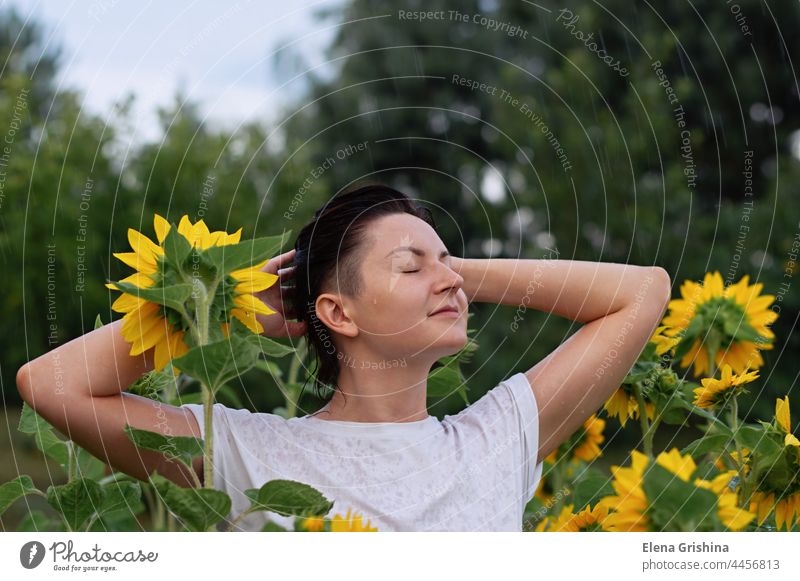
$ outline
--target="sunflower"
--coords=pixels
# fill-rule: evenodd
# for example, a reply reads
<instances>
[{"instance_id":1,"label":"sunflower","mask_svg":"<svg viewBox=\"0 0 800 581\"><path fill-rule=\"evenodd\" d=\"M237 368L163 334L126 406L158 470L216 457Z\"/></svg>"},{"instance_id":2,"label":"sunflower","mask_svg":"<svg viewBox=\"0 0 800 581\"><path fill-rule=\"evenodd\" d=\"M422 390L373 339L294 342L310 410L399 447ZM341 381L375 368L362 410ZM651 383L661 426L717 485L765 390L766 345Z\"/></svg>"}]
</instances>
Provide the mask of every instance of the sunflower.
<instances>
[{"instance_id":1,"label":"sunflower","mask_svg":"<svg viewBox=\"0 0 800 581\"><path fill-rule=\"evenodd\" d=\"M603 433L606 421L597 417L596 414L592 414L574 434L545 457L545 461L554 464L561 458L571 456L570 461L574 462L578 459L588 462L603 454L598 446L605 440ZM568 476L572 471L568 469Z\"/></svg>"},{"instance_id":2,"label":"sunflower","mask_svg":"<svg viewBox=\"0 0 800 581\"><path fill-rule=\"evenodd\" d=\"M617 531L646 532L653 529L655 525L650 520L648 513L650 502L644 490L643 484L645 473L650 463L646 455L634 450L632 454L632 464L630 469L612 465L611 470L614 477L612 485L617 494L603 499L602 503L615 511L603 521L608 530ZM711 490L717 497L717 507L719 518L725 526L733 530L740 530L756 516L736 506L736 494L725 489L736 471L728 471L723 479L719 477L710 482L696 478L693 483L696 487ZM676 447L668 452L661 452L656 459L656 464L660 465L683 481L689 483L697 467L691 455L681 455Z\"/></svg>"},{"instance_id":3,"label":"sunflower","mask_svg":"<svg viewBox=\"0 0 800 581\"><path fill-rule=\"evenodd\" d=\"M757 521L760 526L774 510L776 528L780 530L785 526L786 530L791 530L795 523L800 523L800 442L791 430L790 406L788 396L776 399L774 428L779 442L783 443L784 452L759 480L759 488L751 496L749 509L757 513Z\"/></svg>"},{"instance_id":4,"label":"sunflower","mask_svg":"<svg viewBox=\"0 0 800 581\"><path fill-rule=\"evenodd\" d=\"M791 427L790 406L788 396L786 396L782 399L777 399L776 404L775 413L776 423L785 435L784 440L784 446L791 446L798 447L798 458L800 462L800 441L797 437L793 435Z\"/></svg>"},{"instance_id":5,"label":"sunflower","mask_svg":"<svg viewBox=\"0 0 800 581\"><path fill-rule=\"evenodd\" d=\"M775 502L775 494L771 492L757 491L752 494L749 510L757 513L757 522L759 526L762 525L774 508Z\"/></svg>"},{"instance_id":6,"label":"sunflower","mask_svg":"<svg viewBox=\"0 0 800 581\"><path fill-rule=\"evenodd\" d=\"M567 522L568 522L573 515L572 511L573 505L565 505L561 510L558 516L547 516L538 523L535 529L535 532L553 532L557 531Z\"/></svg>"},{"instance_id":7,"label":"sunflower","mask_svg":"<svg viewBox=\"0 0 800 581\"><path fill-rule=\"evenodd\" d=\"M750 450L745 447L742 448L743 468L743 474L745 475L749 474L750 468L749 464L750 462ZM724 457L720 456L715 461L713 465L721 471L726 471L727 468L724 461ZM739 457L739 453L734 450L729 453L730 457L733 459L737 466L741 463Z\"/></svg>"},{"instance_id":8,"label":"sunflower","mask_svg":"<svg viewBox=\"0 0 800 581\"><path fill-rule=\"evenodd\" d=\"M649 341L655 344L656 348L656 354L659 356L663 355L668 352L674 352L674 347L680 342L680 338L670 337L663 335L663 331L669 328L665 325L663 325L658 327Z\"/></svg>"},{"instance_id":9,"label":"sunflower","mask_svg":"<svg viewBox=\"0 0 800 581\"><path fill-rule=\"evenodd\" d=\"M800 523L800 492L795 492L790 494L786 494L775 504L775 515L776 527L779 531L783 526L788 531L792 529L795 523Z\"/></svg>"},{"instance_id":10,"label":"sunflower","mask_svg":"<svg viewBox=\"0 0 800 581\"><path fill-rule=\"evenodd\" d=\"M113 311L125 313L121 334L132 346L129 354L134 357L155 346L154 363L156 369L162 370L171 359L177 358L189 350L184 338L190 331L190 322L176 310L124 292L112 305ZM215 304L226 321L220 324L223 335L227 338L230 318L235 317L255 333L263 333L263 328L256 318L256 313L267 315L276 312L251 294L270 287L277 279L277 275L261 272L268 260L251 267L232 271L225 277L225 284L220 284ZM154 214L154 228L158 244L136 230L128 229L128 239L133 252L115 253L114 257L138 271L121 281L143 288L159 287L166 278L184 280L164 259L164 242L172 226L162 216ZM232 234L221 231L210 232L202 219L193 224L185 214L180 220L178 231L190 244L194 256L198 256L207 248L239 243L242 229ZM111 290L120 290L113 282L105 285ZM180 373L174 369L175 376Z\"/></svg>"},{"instance_id":11,"label":"sunflower","mask_svg":"<svg viewBox=\"0 0 800 581\"><path fill-rule=\"evenodd\" d=\"M344 517L339 514L334 515L331 525L331 532L378 532L377 528L371 526L371 521L367 520L366 524L362 524L362 516L358 513L351 514L352 509L348 509L347 513Z\"/></svg>"},{"instance_id":12,"label":"sunflower","mask_svg":"<svg viewBox=\"0 0 800 581\"><path fill-rule=\"evenodd\" d=\"M314 516L316 517L308 517L304 518L301 522L301 529L311 532L320 532L324 530L325 521L324 517Z\"/></svg>"},{"instance_id":13,"label":"sunflower","mask_svg":"<svg viewBox=\"0 0 800 581\"><path fill-rule=\"evenodd\" d=\"M774 509L775 513L775 523L778 530L785 527L787 531L791 530L795 523L800 523L800 492L796 492L785 494L776 502L774 492L756 491L751 497L750 511L757 511L758 515L758 523L760 526Z\"/></svg>"},{"instance_id":14,"label":"sunflower","mask_svg":"<svg viewBox=\"0 0 800 581\"><path fill-rule=\"evenodd\" d=\"M573 513L573 505L565 505L557 519L550 521L547 519L543 520L536 529L537 531L558 532L586 532L603 531L607 530L604 524L605 519L608 517L609 511L608 503L600 501L592 508L588 507L577 513Z\"/></svg>"},{"instance_id":15,"label":"sunflower","mask_svg":"<svg viewBox=\"0 0 800 581\"><path fill-rule=\"evenodd\" d=\"M639 415L639 409L637 400L635 396L627 391L627 385L623 384L604 404L604 408L611 417L616 416L624 428L628 418L638 419ZM647 416L651 421L654 417L655 405L650 402L646 402L645 407Z\"/></svg>"},{"instance_id":16,"label":"sunflower","mask_svg":"<svg viewBox=\"0 0 800 581\"><path fill-rule=\"evenodd\" d=\"M580 430L579 440L574 450L574 456L588 463L595 458L602 455L599 445L605 440L603 433L605 425L605 420L597 418L595 413L584 422L582 430Z\"/></svg>"},{"instance_id":17,"label":"sunflower","mask_svg":"<svg viewBox=\"0 0 800 581\"><path fill-rule=\"evenodd\" d=\"M776 337L768 327L779 315L768 307L776 298L772 295L760 295L763 284L748 285L750 275L746 275L735 284L724 287L720 272L706 273L703 284L686 279L681 287L681 298L670 301L668 305L669 312L662 322L667 328L662 331L665 337L680 337L681 341L676 348L676 353L683 353L679 366L686 368L693 363L695 378L711 372L709 359L713 348L715 369L719 369L727 362L738 374L748 368L760 368L764 363L759 351L773 349L772 340Z\"/></svg>"},{"instance_id":18,"label":"sunflower","mask_svg":"<svg viewBox=\"0 0 800 581\"><path fill-rule=\"evenodd\" d=\"M633 449L632 454L632 464L630 468L623 468L619 466L612 466L611 471L614 478L612 486L617 494L603 499L603 505L616 510L606 518L605 523L610 531L620 531L644 532L649 530L650 524L646 514L649 503L642 486L644 473L649 461L647 456Z\"/></svg>"},{"instance_id":19,"label":"sunflower","mask_svg":"<svg viewBox=\"0 0 800 581\"><path fill-rule=\"evenodd\" d=\"M730 397L735 396L743 391L742 386L753 381L759 377L758 371L747 372L747 369L742 373L738 375L734 374L730 365L724 364L722 368L721 379L705 378L701 380L702 386L694 389L695 398L693 404L701 408L712 408L719 404L723 404L728 401Z\"/></svg>"},{"instance_id":20,"label":"sunflower","mask_svg":"<svg viewBox=\"0 0 800 581\"><path fill-rule=\"evenodd\" d=\"M697 487L710 490L718 496L718 515L721 521L728 529L736 531L740 530L748 525L755 517L754 513L738 507L737 502L737 494L735 490L731 490L730 485L731 480L737 475L737 470L729 470L719 475L710 481L702 479L696 479L694 482Z\"/></svg>"}]
</instances>

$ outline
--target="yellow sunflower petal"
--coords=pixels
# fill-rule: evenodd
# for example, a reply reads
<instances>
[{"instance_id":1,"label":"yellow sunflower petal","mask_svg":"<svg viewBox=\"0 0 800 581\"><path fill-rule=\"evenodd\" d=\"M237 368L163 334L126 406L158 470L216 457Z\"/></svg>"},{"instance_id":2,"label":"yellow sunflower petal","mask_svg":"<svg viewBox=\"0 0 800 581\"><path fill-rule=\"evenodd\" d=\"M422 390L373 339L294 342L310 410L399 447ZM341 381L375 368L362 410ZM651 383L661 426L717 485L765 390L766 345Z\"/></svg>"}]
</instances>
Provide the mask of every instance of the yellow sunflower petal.
<instances>
[{"instance_id":1,"label":"yellow sunflower petal","mask_svg":"<svg viewBox=\"0 0 800 581\"><path fill-rule=\"evenodd\" d=\"M154 230L156 234L159 244L163 243L171 227L169 222L164 218L158 214L154 214Z\"/></svg>"},{"instance_id":2,"label":"yellow sunflower petal","mask_svg":"<svg viewBox=\"0 0 800 581\"><path fill-rule=\"evenodd\" d=\"M791 432L790 407L788 396L786 396L782 399L778 398L776 401L775 416L778 424L787 434Z\"/></svg>"},{"instance_id":3,"label":"yellow sunflower petal","mask_svg":"<svg viewBox=\"0 0 800 581\"><path fill-rule=\"evenodd\" d=\"M119 296L112 305L112 310L121 313L128 313L138 308L143 304L147 302L143 299L126 293Z\"/></svg>"},{"instance_id":4,"label":"yellow sunflower petal","mask_svg":"<svg viewBox=\"0 0 800 581\"><path fill-rule=\"evenodd\" d=\"M247 311L250 311L265 315L272 314L276 312L263 302L261 300L250 294L241 295L235 296L234 303L239 307Z\"/></svg>"},{"instance_id":5,"label":"yellow sunflower petal","mask_svg":"<svg viewBox=\"0 0 800 581\"><path fill-rule=\"evenodd\" d=\"M155 325L145 333L135 339L132 343L132 347L130 353L133 356L138 355L155 346L166 334L163 323L158 325Z\"/></svg>"},{"instance_id":6,"label":"yellow sunflower petal","mask_svg":"<svg viewBox=\"0 0 800 581\"><path fill-rule=\"evenodd\" d=\"M279 278L276 274L250 270L245 274L239 274L236 278L239 282L235 288L235 292L242 294L258 292L262 291L272 286Z\"/></svg>"},{"instance_id":7,"label":"yellow sunflower petal","mask_svg":"<svg viewBox=\"0 0 800 581\"><path fill-rule=\"evenodd\" d=\"M240 241L242 232L242 228L238 228L240 229L235 232L228 235L225 242L227 244L238 244Z\"/></svg>"},{"instance_id":8,"label":"yellow sunflower petal","mask_svg":"<svg viewBox=\"0 0 800 581\"><path fill-rule=\"evenodd\" d=\"M235 308L231 310L231 315L235 317L248 327L253 332L257 334L262 334L264 330L262 325L257 319L255 313L241 309Z\"/></svg>"},{"instance_id":9,"label":"yellow sunflower petal","mask_svg":"<svg viewBox=\"0 0 800 581\"><path fill-rule=\"evenodd\" d=\"M140 254L133 252L128 253L114 253L113 256L117 258L125 264L145 274L153 274L157 272L157 268L156 264Z\"/></svg>"},{"instance_id":10,"label":"yellow sunflower petal","mask_svg":"<svg viewBox=\"0 0 800 581\"><path fill-rule=\"evenodd\" d=\"M157 257L163 254L163 249L152 241L148 237L129 227L128 232L128 240L134 252L139 254L147 261L155 265L157 262Z\"/></svg>"},{"instance_id":11,"label":"yellow sunflower petal","mask_svg":"<svg viewBox=\"0 0 800 581\"><path fill-rule=\"evenodd\" d=\"M190 244L192 244L192 236L193 226L188 216L184 214L179 222L178 228L178 232L182 235L188 240L190 240Z\"/></svg>"}]
</instances>

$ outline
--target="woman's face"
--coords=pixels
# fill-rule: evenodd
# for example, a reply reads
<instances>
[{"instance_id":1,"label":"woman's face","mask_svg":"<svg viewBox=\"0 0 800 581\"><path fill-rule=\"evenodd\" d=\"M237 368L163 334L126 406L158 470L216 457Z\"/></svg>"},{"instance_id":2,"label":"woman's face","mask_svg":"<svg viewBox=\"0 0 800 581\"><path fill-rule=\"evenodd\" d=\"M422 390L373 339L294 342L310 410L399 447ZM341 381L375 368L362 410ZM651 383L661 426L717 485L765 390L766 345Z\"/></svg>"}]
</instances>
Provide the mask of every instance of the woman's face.
<instances>
[{"instance_id":1,"label":"woman's face","mask_svg":"<svg viewBox=\"0 0 800 581\"><path fill-rule=\"evenodd\" d=\"M348 314L358 328L360 340L367 342L371 352L380 354L389 365L393 359L420 356L424 351L434 362L442 357L454 354L466 344L468 300L462 287L464 278L451 268L451 259L444 244L433 228L422 219L404 213L385 216L373 221L368 228L363 261L360 265L362 291L357 299L344 299ZM431 315L437 310L447 306L454 307L457 312Z\"/></svg>"}]
</instances>

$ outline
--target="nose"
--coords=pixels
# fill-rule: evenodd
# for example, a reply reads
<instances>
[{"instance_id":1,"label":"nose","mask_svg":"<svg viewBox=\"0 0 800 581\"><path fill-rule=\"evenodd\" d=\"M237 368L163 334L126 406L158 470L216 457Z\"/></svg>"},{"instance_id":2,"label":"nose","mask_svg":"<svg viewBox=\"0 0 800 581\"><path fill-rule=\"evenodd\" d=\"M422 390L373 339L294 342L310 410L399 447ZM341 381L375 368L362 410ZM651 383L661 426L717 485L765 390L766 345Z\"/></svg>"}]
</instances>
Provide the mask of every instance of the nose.
<instances>
[{"instance_id":1,"label":"nose","mask_svg":"<svg viewBox=\"0 0 800 581\"><path fill-rule=\"evenodd\" d=\"M444 263L440 263L442 272L440 282L439 280L437 291L447 290L451 288L455 289L456 291L462 288L464 284L464 279L460 274Z\"/></svg>"}]
</instances>

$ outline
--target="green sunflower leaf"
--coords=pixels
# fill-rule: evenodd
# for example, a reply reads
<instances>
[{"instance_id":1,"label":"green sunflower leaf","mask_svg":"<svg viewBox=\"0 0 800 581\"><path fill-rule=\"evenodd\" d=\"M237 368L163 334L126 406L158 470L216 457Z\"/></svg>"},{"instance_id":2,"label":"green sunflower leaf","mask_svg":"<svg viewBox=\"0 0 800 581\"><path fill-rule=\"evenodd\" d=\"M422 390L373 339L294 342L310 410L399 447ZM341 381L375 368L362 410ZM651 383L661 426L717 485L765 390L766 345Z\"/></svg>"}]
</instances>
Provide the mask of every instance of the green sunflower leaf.
<instances>
[{"instance_id":1,"label":"green sunflower leaf","mask_svg":"<svg viewBox=\"0 0 800 581\"><path fill-rule=\"evenodd\" d=\"M275 255L285 244L291 234L291 229L279 235L254 239L236 244L210 247L204 250L203 254L221 273L228 274L232 272L261 262Z\"/></svg>"},{"instance_id":2,"label":"green sunflower leaf","mask_svg":"<svg viewBox=\"0 0 800 581\"><path fill-rule=\"evenodd\" d=\"M251 334L247 339L250 344L258 348L261 352L270 357L282 357L295 351L293 347L285 345L273 340L267 338L262 335Z\"/></svg>"},{"instance_id":3,"label":"green sunflower leaf","mask_svg":"<svg viewBox=\"0 0 800 581\"><path fill-rule=\"evenodd\" d=\"M652 463L643 477L642 487L649 501L648 514L654 525L654 530L679 531L710 531L718 529L717 508L717 496L711 491L697 487L691 482L685 482L676 475L658 464Z\"/></svg>"},{"instance_id":4,"label":"green sunflower leaf","mask_svg":"<svg viewBox=\"0 0 800 581\"><path fill-rule=\"evenodd\" d=\"M69 452L66 441L59 438L54 432L52 427L46 420L36 413L34 409L24 402L18 426L18 430L22 433L34 435L34 440L38 449L46 455L61 464L66 466L69 461Z\"/></svg>"},{"instance_id":5,"label":"green sunflower leaf","mask_svg":"<svg viewBox=\"0 0 800 581\"><path fill-rule=\"evenodd\" d=\"M333 505L323 494L309 485L294 481L281 479L269 481L259 489L245 489L245 494L251 501L251 506L248 511L253 512L266 510L285 516L293 516L307 517L325 515L329 512Z\"/></svg>"},{"instance_id":6,"label":"green sunflower leaf","mask_svg":"<svg viewBox=\"0 0 800 581\"><path fill-rule=\"evenodd\" d=\"M30 476L22 475L12 480L0 485L0 516L18 499L32 493L38 492Z\"/></svg>"},{"instance_id":7,"label":"green sunflower leaf","mask_svg":"<svg viewBox=\"0 0 800 581\"><path fill-rule=\"evenodd\" d=\"M95 507L101 506L105 499L106 493L98 482L85 478L77 478L63 485L55 486L51 485L47 490L47 502L62 515L72 531L80 530L85 525L87 520L95 511Z\"/></svg>"},{"instance_id":8,"label":"green sunflower leaf","mask_svg":"<svg viewBox=\"0 0 800 581\"><path fill-rule=\"evenodd\" d=\"M215 391L228 381L242 374L254 366L258 358L259 348L240 335L232 334L228 338L203 346L195 347L180 357L173 360L173 364L180 370L189 375L204 382L206 386Z\"/></svg>"},{"instance_id":9,"label":"green sunflower leaf","mask_svg":"<svg viewBox=\"0 0 800 581\"><path fill-rule=\"evenodd\" d=\"M139 429L126 424L124 430L132 442L141 448L153 450L178 460L187 466L192 468L192 458L204 454L204 444L202 439L189 436L166 436L160 433Z\"/></svg>"},{"instance_id":10,"label":"green sunflower leaf","mask_svg":"<svg viewBox=\"0 0 800 581\"><path fill-rule=\"evenodd\" d=\"M140 483L127 481L113 481L103 486L106 493L105 499L97 512L102 516L106 516L118 513L123 513L138 514L144 511L145 507L141 499L142 491Z\"/></svg>"},{"instance_id":11,"label":"green sunflower leaf","mask_svg":"<svg viewBox=\"0 0 800 581\"><path fill-rule=\"evenodd\" d=\"M202 488L186 488L180 487L164 477L154 472L150 475L149 479L157 491L161 499L169 510L179 518L192 531L205 531L226 517L230 511L232 503L231 498L225 493L218 490Z\"/></svg>"},{"instance_id":12,"label":"green sunflower leaf","mask_svg":"<svg viewBox=\"0 0 800 581\"><path fill-rule=\"evenodd\" d=\"M180 311L184 309L185 302L190 298L193 288L191 284L183 283L176 284L164 287L159 287L141 288L129 283L121 282L112 283L121 291L145 300L172 308Z\"/></svg>"},{"instance_id":13,"label":"green sunflower leaf","mask_svg":"<svg viewBox=\"0 0 800 581\"><path fill-rule=\"evenodd\" d=\"M461 396L467 405L470 405L466 394L467 388L465 380L457 362L454 361L449 364L438 367L432 370L428 377L427 392L427 398L443 398L455 393Z\"/></svg>"},{"instance_id":14,"label":"green sunflower leaf","mask_svg":"<svg viewBox=\"0 0 800 581\"><path fill-rule=\"evenodd\" d=\"M574 512L577 513L587 507L588 505L593 507L601 498L615 494L611 481L614 480L600 471L589 468L584 474L575 486L573 496Z\"/></svg>"},{"instance_id":15,"label":"green sunflower leaf","mask_svg":"<svg viewBox=\"0 0 800 581\"><path fill-rule=\"evenodd\" d=\"M175 224L172 224L163 244L164 252L167 261L179 272L183 272L183 266L186 259L189 255L192 247L183 235L179 233L178 228Z\"/></svg>"},{"instance_id":16,"label":"green sunflower leaf","mask_svg":"<svg viewBox=\"0 0 800 581\"><path fill-rule=\"evenodd\" d=\"M681 450L681 454L690 454L696 459L710 452L720 452L724 451L725 447L730 440L730 436L723 434L714 434L716 435L704 436L694 441Z\"/></svg>"},{"instance_id":17,"label":"green sunflower leaf","mask_svg":"<svg viewBox=\"0 0 800 581\"><path fill-rule=\"evenodd\" d=\"M252 345L258 348L261 352L270 357L282 357L295 351L294 347L288 346L268 338L263 335L253 333L249 328L236 317L232 317L229 326L229 334L238 336L243 338Z\"/></svg>"}]
</instances>

